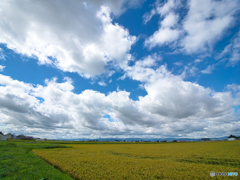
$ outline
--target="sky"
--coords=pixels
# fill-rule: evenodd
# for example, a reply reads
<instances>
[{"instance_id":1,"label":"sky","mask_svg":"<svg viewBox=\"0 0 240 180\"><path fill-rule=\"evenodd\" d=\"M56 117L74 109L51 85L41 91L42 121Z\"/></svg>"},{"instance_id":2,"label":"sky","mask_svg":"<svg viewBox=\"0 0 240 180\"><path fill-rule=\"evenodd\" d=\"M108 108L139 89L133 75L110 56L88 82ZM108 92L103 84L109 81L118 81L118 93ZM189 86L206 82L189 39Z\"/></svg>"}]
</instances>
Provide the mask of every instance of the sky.
<instances>
[{"instance_id":1,"label":"sky","mask_svg":"<svg viewBox=\"0 0 240 180\"><path fill-rule=\"evenodd\" d=\"M220 137L240 134L240 0L234 0L86 0L20 0L0 0L0 131L7 133L23 134L37 137L53 139L102 138L189 138Z\"/></svg>"}]
</instances>

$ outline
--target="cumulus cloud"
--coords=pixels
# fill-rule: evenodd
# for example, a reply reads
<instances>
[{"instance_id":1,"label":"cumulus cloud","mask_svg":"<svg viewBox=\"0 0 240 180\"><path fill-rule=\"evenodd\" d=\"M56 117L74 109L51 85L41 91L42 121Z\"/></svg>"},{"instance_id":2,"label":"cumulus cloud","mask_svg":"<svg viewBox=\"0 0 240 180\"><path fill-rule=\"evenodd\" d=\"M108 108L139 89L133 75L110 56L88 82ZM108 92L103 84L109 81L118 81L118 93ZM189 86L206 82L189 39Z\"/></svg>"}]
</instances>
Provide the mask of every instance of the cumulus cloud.
<instances>
[{"instance_id":1,"label":"cumulus cloud","mask_svg":"<svg viewBox=\"0 0 240 180\"><path fill-rule=\"evenodd\" d=\"M1 89L0 102L2 118L0 123L10 124L18 126L26 126L29 128L34 128L51 129L55 130L59 128L66 129L73 129L76 127L77 130L87 127L95 129L107 129L107 123L102 119L102 113L104 113L104 109L108 109L108 104L103 101L105 95L100 93L89 90L84 91L83 93L79 95L72 93L73 87L71 80L72 79L66 78L64 83L56 83L57 79L47 80L45 81L46 85L44 86L38 85L36 86L13 80L9 77L0 74Z\"/></svg>"},{"instance_id":2,"label":"cumulus cloud","mask_svg":"<svg viewBox=\"0 0 240 180\"><path fill-rule=\"evenodd\" d=\"M178 21L178 18L180 18L176 15L172 13L171 13L167 15L161 23L162 27L165 28L174 26Z\"/></svg>"},{"instance_id":3,"label":"cumulus cloud","mask_svg":"<svg viewBox=\"0 0 240 180\"><path fill-rule=\"evenodd\" d=\"M239 9L239 1L235 0L231 1L224 0L220 1L210 1L206 0L204 1L196 0L192 0L188 2L189 10L187 15L183 23L183 29L187 32L187 36L182 39L181 44L186 53L197 53L201 52L206 51L210 48L211 49L216 41L219 40L224 33L226 29L232 25L234 21L234 16L235 12Z\"/></svg>"},{"instance_id":4,"label":"cumulus cloud","mask_svg":"<svg viewBox=\"0 0 240 180\"><path fill-rule=\"evenodd\" d=\"M58 105L52 105L44 108L45 111L40 111L43 107L39 102L38 98L33 96L30 94L34 88L31 84L27 84L23 82L20 82L16 80L13 80L9 77L0 74L0 81L2 86L0 87L1 91L0 98L1 104L0 102L1 109L0 111L3 116L2 123L11 124L18 126L24 126L24 125L32 127L49 129L53 128L54 129L60 127L68 128L71 127L70 120L69 116L64 109L61 110ZM67 89L59 85L58 88ZM57 94L50 98L57 98ZM51 96L54 93L49 92Z\"/></svg>"},{"instance_id":5,"label":"cumulus cloud","mask_svg":"<svg viewBox=\"0 0 240 180\"><path fill-rule=\"evenodd\" d=\"M232 104L234 100L230 92L219 93L190 82L185 82L178 76L173 75L163 66L155 70L150 67L155 66L152 58L148 57L141 61L137 62L131 71L129 70L128 75L137 80L141 81L148 94L136 101L129 98L130 93L125 91L113 91L107 95L93 90L86 90L79 94L73 93L74 86L71 78L65 78L62 83L58 83L56 77L51 80L45 80L45 86L29 84L20 81L14 80L8 76L0 75L0 106L1 124L8 124L3 128L7 129L11 127L19 130L24 127L30 134L34 128L37 132L50 130L55 133L55 139L60 133L60 129L63 132L69 133L69 137L85 137L93 135L101 135L101 137L116 136L120 136L124 137L131 136L166 136L170 134L177 137L180 133L186 136L193 132L206 133L205 129L220 123L222 124L234 122L238 123L238 117L232 109ZM107 114L111 117L111 121L103 116ZM143 77L148 75L149 79ZM226 118L229 120L225 123Z\"/></svg>"},{"instance_id":6,"label":"cumulus cloud","mask_svg":"<svg viewBox=\"0 0 240 180\"><path fill-rule=\"evenodd\" d=\"M144 137L190 136L199 137L206 135L222 136L234 132L238 132L240 128L239 115L234 110L234 106L240 105L240 96L238 85L228 85L226 92L217 92L194 83L183 80L184 75L177 76L168 70L166 65L158 66L163 57L156 53L129 64L129 60L134 59L130 53L131 47L136 41L136 37L130 35L127 29L113 22L113 16L118 16L124 12L123 4L127 4L132 7L137 7L138 1L134 0L130 1L90 0L85 2L79 1L49 1L45 0L33 2L29 0L19 2L15 0L2 0L0 4L0 42L5 43L7 47L18 53L37 58L40 64L49 64L64 71L75 72L82 76L89 78L106 73L108 78L119 68L125 73L120 79L128 78L140 82L140 86L148 93L144 96L139 96L137 100L132 100L129 92L118 89L107 94L92 90L85 90L78 94L74 92L74 85L72 80L66 76L62 82L58 82L57 78L45 79L45 85L25 83L0 74L0 124L4 124L4 130L14 129L16 133L23 129L30 134L43 134L48 131L49 137L77 138L82 137L86 138L107 137L135 137L139 136ZM236 1L231 1L227 5L225 1L203 1L209 5L205 10L197 2L189 1L189 11L185 19L181 19L176 11L181 5L181 1L169 0L163 3L156 2L155 6L151 12L143 16L145 24L156 14L160 15L159 28L152 36L145 39L145 46L149 48L170 44L174 42L187 53L191 53L203 50L214 43L230 25L233 20L233 15L236 9L233 5ZM195 66L188 66L185 71L193 76L198 70ZM201 73L211 73L214 67L210 65ZM99 86L106 86L105 82L99 81ZM174 65L182 65L181 60ZM202 62L198 58L195 63ZM199 32L204 27L205 32ZM198 35L203 38L198 41ZM196 9L196 16L192 13ZM213 25L219 28L214 30ZM195 32L195 27L200 27ZM180 20L182 25L178 26ZM209 14L210 10L214 14ZM105 116L109 115L110 119Z\"/></svg>"},{"instance_id":7,"label":"cumulus cloud","mask_svg":"<svg viewBox=\"0 0 240 180\"><path fill-rule=\"evenodd\" d=\"M176 122L180 121L205 119L219 118L230 112L231 108L232 97L230 93L219 93L203 87L195 83L189 82L184 81L181 76L176 76L170 73L166 68L166 66L161 66L155 70L152 68L147 66L143 63L145 60L144 58L142 61L138 62L127 70L127 75L133 79L137 80L142 82L144 87L148 94L143 97L139 97L139 101L137 103L140 110L152 114L157 115L159 120L164 120L164 122Z\"/></svg>"},{"instance_id":8,"label":"cumulus cloud","mask_svg":"<svg viewBox=\"0 0 240 180\"><path fill-rule=\"evenodd\" d=\"M174 30L170 28L162 28L160 29L153 34L153 36L150 36L145 42L145 46L149 47L150 49L158 45L160 46L161 45L175 41L177 39L178 39L180 32L178 30Z\"/></svg>"},{"instance_id":9,"label":"cumulus cloud","mask_svg":"<svg viewBox=\"0 0 240 180\"><path fill-rule=\"evenodd\" d=\"M159 80L154 83L149 83L145 85L145 88L148 93L147 97L140 98L141 106L143 109L147 109L153 113L170 117L172 121L179 121L179 119L186 118L197 119L215 117L225 113L230 107L230 106L222 106L222 102L228 102L229 105L228 98L232 97L228 94L218 94L213 93L209 90L202 87L196 84L188 82L185 82L180 79L171 77L167 77Z\"/></svg>"},{"instance_id":10,"label":"cumulus cloud","mask_svg":"<svg viewBox=\"0 0 240 180\"><path fill-rule=\"evenodd\" d=\"M62 83L58 83L56 78L45 81L45 86L28 84L12 79L8 76L0 75L0 104L1 124L8 124L11 126L46 130L50 129L56 131L59 129L74 131L81 135L87 134L90 135L99 133L108 135L131 133L134 129L139 127L134 121L144 124L146 118L140 113L137 114L137 109L133 101L129 97L129 93L124 91L112 92L107 96L101 93L91 90L86 90L79 94L72 93L73 87L71 79L67 78ZM102 116L109 114L114 121L110 122ZM136 119L133 117L140 117Z\"/></svg>"},{"instance_id":11,"label":"cumulus cloud","mask_svg":"<svg viewBox=\"0 0 240 180\"><path fill-rule=\"evenodd\" d=\"M227 85L226 89L227 87L227 91L228 90L232 91L232 93L235 98L233 102L234 107L235 106L239 106L240 104L240 85L234 83L232 84ZM239 112L239 107L238 109L238 114Z\"/></svg>"},{"instance_id":12,"label":"cumulus cloud","mask_svg":"<svg viewBox=\"0 0 240 180\"><path fill-rule=\"evenodd\" d=\"M85 3L81 1L74 1L72 0L67 2L63 0L57 1L52 1L42 0L34 1L25 0L20 2L12 0L8 2L4 0L0 2L0 34L1 32L0 42L5 44L11 49L18 53L37 58L40 64L49 64L64 71L72 72L76 72L82 76L89 77L99 75L108 71L105 67L111 62L118 65L123 65L131 58L129 54L132 44L136 42L136 37L130 35L127 29L117 24L112 24L111 13L118 16L122 11L121 7L125 1L100 1L90 0ZM137 3L133 0L132 4Z\"/></svg>"},{"instance_id":13,"label":"cumulus cloud","mask_svg":"<svg viewBox=\"0 0 240 180\"><path fill-rule=\"evenodd\" d=\"M225 0L218 1L214 0L211 1L207 0L202 1L200 0L189 0L186 5L183 5L184 2L173 0L168 0L160 3L160 1L156 1L155 6L149 13L144 14L143 19L144 24L151 20L154 15L160 15L159 28L152 36L146 38L145 42L145 46L151 48L156 46L169 45L173 42L182 50L180 51L189 54L198 53L207 51L211 51L215 43L221 38L228 28L235 23L235 18L234 16L239 9L240 5L238 0L229 1ZM181 11L185 11L184 7L188 7L187 15L183 19L179 19L178 13ZM231 61L236 61L239 57L238 56L238 52L235 51L234 55Z\"/></svg>"}]
</instances>

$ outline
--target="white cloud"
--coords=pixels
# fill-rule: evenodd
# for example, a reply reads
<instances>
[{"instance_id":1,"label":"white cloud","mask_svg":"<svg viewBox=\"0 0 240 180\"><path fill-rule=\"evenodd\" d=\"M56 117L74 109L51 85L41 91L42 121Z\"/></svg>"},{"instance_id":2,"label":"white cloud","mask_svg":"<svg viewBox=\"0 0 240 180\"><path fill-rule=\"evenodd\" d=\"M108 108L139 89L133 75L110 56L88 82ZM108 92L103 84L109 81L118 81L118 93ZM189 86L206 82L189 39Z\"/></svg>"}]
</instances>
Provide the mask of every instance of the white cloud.
<instances>
[{"instance_id":1,"label":"white cloud","mask_svg":"<svg viewBox=\"0 0 240 180\"><path fill-rule=\"evenodd\" d=\"M214 66L212 65L208 65L207 68L201 71L203 74L211 74L213 69L214 69Z\"/></svg>"},{"instance_id":2,"label":"white cloud","mask_svg":"<svg viewBox=\"0 0 240 180\"><path fill-rule=\"evenodd\" d=\"M167 15L161 23L161 25L163 28L172 27L177 24L178 20L178 16L172 13L171 13Z\"/></svg>"},{"instance_id":3,"label":"white cloud","mask_svg":"<svg viewBox=\"0 0 240 180\"><path fill-rule=\"evenodd\" d=\"M101 86L106 86L106 83L102 81L101 81L97 83Z\"/></svg>"},{"instance_id":4,"label":"white cloud","mask_svg":"<svg viewBox=\"0 0 240 180\"><path fill-rule=\"evenodd\" d=\"M156 60L158 60L158 61L162 59L160 58L155 54L151 55L149 55L145 58L142 60L136 61L135 66L138 67L150 67L158 65L156 64Z\"/></svg>"},{"instance_id":5,"label":"white cloud","mask_svg":"<svg viewBox=\"0 0 240 180\"><path fill-rule=\"evenodd\" d=\"M198 68L197 68L193 66L194 67L192 67L189 69L190 75L195 76L198 70Z\"/></svg>"},{"instance_id":6,"label":"white cloud","mask_svg":"<svg viewBox=\"0 0 240 180\"><path fill-rule=\"evenodd\" d=\"M240 85L234 84L230 84L232 85L227 85L227 89L233 90L235 92L240 91Z\"/></svg>"},{"instance_id":7,"label":"white cloud","mask_svg":"<svg viewBox=\"0 0 240 180\"><path fill-rule=\"evenodd\" d=\"M146 24L151 18L156 13L164 17L164 19L158 23L160 24L160 25L158 30L154 32L154 34L146 39L144 43L145 46L151 49L152 48L156 46L159 46L167 44L177 40L179 37L181 32L182 31L175 27L177 24L179 18L178 15L173 12L172 9L177 7L178 5L177 1L169 0L167 3L163 4L159 4L157 0L156 7L157 5L156 9L153 9L150 14L145 14L144 17L144 23Z\"/></svg>"},{"instance_id":8,"label":"white cloud","mask_svg":"<svg viewBox=\"0 0 240 180\"><path fill-rule=\"evenodd\" d=\"M211 49L215 42L222 36L226 29L230 27L234 21L234 17L233 16L237 9L239 9L239 1L236 0L230 1L225 0L221 1L215 1L203 0L205 1L197 0L190 0L189 3L189 11L186 18L184 19L183 26L184 30L187 32L187 36L181 41L181 45L184 49L186 53L197 53L205 51Z\"/></svg>"},{"instance_id":9,"label":"white cloud","mask_svg":"<svg viewBox=\"0 0 240 180\"><path fill-rule=\"evenodd\" d=\"M173 118L173 122L175 117L177 122L179 118L199 119L205 118L217 115L219 111L222 112L226 111L228 107L227 108L221 105L220 99L216 97L214 98L211 97L211 91L200 86L196 84L188 82L185 82L180 79L176 77L166 77L166 78L155 81L155 83L149 83L145 85L148 95L140 99L141 104L143 108L148 108L151 112ZM228 101L229 94L225 94L227 95L221 94L225 96L224 101Z\"/></svg>"},{"instance_id":10,"label":"white cloud","mask_svg":"<svg viewBox=\"0 0 240 180\"><path fill-rule=\"evenodd\" d=\"M227 45L224 49L217 57L217 59L222 59L220 58L228 57L229 63L227 64L232 66L236 65L240 59L240 32L238 32L231 41L231 43Z\"/></svg>"},{"instance_id":11,"label":"white cloud","mask_svg":"<svg viewBox=\"0 0 240 180\"><path fill-rule=\"evenodd\" d=\"M71 129L80 130L85 128L83 127L89 127L91 129L107 130L110 122L105 122L102 118L104 112L108 110L109 104L104 94L89 90L85 90L82 94L79 95L72 93L73 88L71 80L72 79L66 78L64 83L57 83L56 78L52 80L45 80L46 86L37 85L37 87L14 80L1 74L0 76L1 92L0 96L1 100L0 104L1 108L0 112L2 116L1 123L11 124L17 126L26 126L30 128L51 129L55 130L59 128L66 129ZM87 129L82 133L89 131ZM42 103L39 98L43 99Z\"/></svg>"},{"instance_id":12,"label":"white cloud","mask_svg":"<svg viewBox=\"0 0 240 180\"><path fill-rule=\"evenodd\" d=\"M182 74L181 75L182 78L185 78L189 76L195 76L199 70L196 66L192 66L190 63L189 65L184 67L184 70Z\"/></svg>"},{"instance_id":13,"label":"white cloud","mask_svg":"<svg viewBox=\"0 0 240 180\"><path fill-rule=\"evenodd\" d=\"M126 6L129 6L131 8L137 8L141 6L146 0L125 0L125 2L124 3L128 5Z\"/></svg>"},{"instance_id":14,"label":"white cloud","mask_svg":"<svg viewBox=\"0 0 240 180\"><path fill-rule=\"evenodd\" d=\"M203 61L202 59L197 59L193 62L198 63L199 63Z\"/></svg>"},{"instance_id":15,"label":"white cloud","mask_svg":"<svg viewBox=\"0 0 240 180\"><path fill-rule=\"evenodd\" d=\"M57 1L49 1L45 0L31 1L25 0L20 2L16 1L8 1L4 0L0 2L0 34L1 32L0 43L6 44L8 48L25 55L38 58L39 63L44 64L50 64L64 71L77 72L82 76L89 77L99 75L108 71L105 67L109 62L114 62L114 64L122 66L129 60L130 55L128 55L132 44L136 42L136 37L130 35L127 29L117 24L112 24L111 13L118 15L123 11L121 8L124 1L111 1L105 0L97 1L93 0L87 1L87 6L80 1L74 1L72 0L67 2L63 0Z\"/></svg>"},{"instance_id":16,"label":"white cloud","mask_svg":"<svg viewBox=\"0 0 240 180\"><path fill-rule=\"evenodd\" d=\"M183 65L182 64L182 62L175 62L174 65L179 66Z\"/></svg>"},{"instance_id":17,"label":"white cloud","mask_svg":"<svg viewBox=\"0 0 240 180\"><path fill-rule=\"evenodd\" d=\"M107 95L93 90L86 90L79 94L73 93L74 87L70 78L65 78L64 82L58 83L56 78L45 81L46 85L34 85L14 80L7 76L0 75L0 106L1 124L7 124L4 127L5 131L15 128L15 132L21 132L23 128L25 133L40 135L44 132L51 130L48 137L57 138L65 137L71 138L88 137L100 135L102 137L116 136L120 137L135 136L159 136L163 137L168 135L177 136L180 132L183 136L187 136L192 133L210 133L204 129L214 127L217 123L220 128L228 123L234 122L238 123L238 117L232 109L232 104L236 105L238 101L234 100L229 92L222 93L216 92L193 83L184 81L178 76L174 76L163 66L155 70L151 69L150 64L154 66L154 63L144 63L150 61L148 57L135 65L131 70L129 66L128 76L134 79L142 82L144 87L148 94L143 97L139 97L139 101L134 101L129 98L130 93L125 91L120 90L111 92ZM211 132L213 134L229 133L233 128L229 127L229 131L224 130ZM109 114L113 122L108 121L103 115ZM62 134L68 132L68 137ZM144 76L150 77L146 80ZM229 120L225 123L226 118Z\"/></svg>"},{"instance_id":18,"label":"white cloud","mask_svg":"<svg viewBox=\"0 0 240 180\"><path fill-rule=\"evenodd\" d=\"M152 47L166 45L172 45L169 43L175 42L174 47L178 46L181 52L188 54L207 52L211 52L214 45L224 34L228 28L232 26L235 22L235 14L240 8L240 4L238 0L229 1L225 0L218 1L214 0L210 1L211 0L188 0L187 5L183 5L184 2L173 0L168 0L160 4L160 1L156 1L155 6L150 12L151 13L146 13L143 17L144 24L151 20L152 17L157 14L160 15L159 29L151 36L146 39L145 45L151 49ZM190 8L189 9L186 16L179 20L178 11L177 10L186 6ZM235 51L230 61L236 62L236 59L239 59L239 55L238 51Z\"/></svg>"},{"instance_id":19,"label":"white cloud","mask_svg":"<svg viewBox=\"0 0 240 180\"><path fill-rule=\"evenodd\" d=\"M167 14L173 10L178 8L181 4L182 3L178 0L169 0L165 3L159 3L159 1L156 2L156 7L157 5L156 9L158 13L159 14L163 16Z\"/></svg>"},{"instance_id":20,"label":"white cloud","mask_svg":"<svg viewBox=\"0 0 240 180\"><path fill-rule=\"evenodd\" d=\"M0 65L0 72L4 70L3 69L6 67L4 66Z\"/></svg>"},{"instance_id":21,"label":"white cloud","mask_svg":"<svg viewBox=\"0 0 240 180\"><path fill-rule=\"evenodd\" d=\"M145 41L145 46L149 47L150 49L154 47L159 45L160 46L165 44L170 43L178 39L179 35L180 35L180 31L171 29L172 28L162 28L157 31Z\"/></svg>"},{"instance_id":22,"label":"white cloud","mask_svg":"<svg viewBox=\"0 0 240 180\"><path fill-rule=\"evenodd\" d=\"M175 137L179 135L187 137L195 133L194 137L201 137L205 135L222 136L234 132L238 132L240 128L239 115L235 113L233 106L240 105L240 94L238 90L238 85L229 85L227 92L217 92L194 83L183 80L184 75L174 75L168 70L166 65L158 66L158 62L162 60L161 56L156 53L136 61L131 67L128 63L133 57L129 54L132 45L136 42L136 37L129 34L128 30L118 24L112 24L112 14L117 16L124 12L122 4L127 3L132 6L136 6L136 0L129 2L124 1L90 0L85 3L77 1L35 1L8 1L2 0L0 4L0 42L6 43L8 47L19 53L37 57L40 63L53 65L64 71L77 72L84 77L91 77L106 73L109 78L115 71L107 66L113 65L116 69L121 68L125 73L120 79L128 78L141 82L140 86L147 92L147 96L141 96L135 101L130 98L130 93L119 89L106 95L103 93L91 90L85 90L79 94L74 93L74 86L71 78L64 78L63 82L59 83L56 78L45 80L45 85L35 85L22 82L0 74L0 123L5 125L5 131L13 129L17 132L24 130L30 134L42 135L47 133L52 138L60 137L71 138L88 137L141 136L149 137L156 136L166 137L170 135ZM180 5L180 1L169 0L165 3L159 4L159 0L152 12L143 16L146 24L155 14L159 14L163 20L159 22L159 29L145 41L145 45L150 48L171 43L178 40L184 28L188 34L181 42L187 53L203 50L217 39L230 24L233 19L232 15L234 10L231 2L223 9L225 1L203 1L209 5L205 10L202 6L198 7L192 2L187 18L183 21L183 29L179 27L177 23L181 20L175 11ZM185 68L187 73L193 76L199 70L194 66ZM201 73L211 73L214 67L210 65ZM98 85L105 86L105 82L99 80ZM104 117L108 113L113 122ZM213 17L209 15L209 9L214 12ZM195 8L197 15L190 16ZM206 27L206 32L199 31L202 27ZM195 25L200 27L194 32ZM231 90L237 89L234 95ZM189 46L193 41L197 44ZM220 29L214 30L213 25ZM198 35L203 38L198 41ZM196 64L201 60L195 60ZM182 65L178 62L174 65ZM218 23L222 21L226 23Z\"/></svg>"},{"instance_id":23,"label":"white cloud","mask_svg":"<svg viewBox=\"0 0 240 180\"><path fill-rule=\"evenodd\" d=\"M220 59L224 57L225 55L230 53L231 49L231 46L233 45L229 44L224 48L224 49L216 58L216 59Z\"/></svg>"},{"instance_id":24,"label":"white cloud","mask_svg":"<svg viewBox=\"0 0 240 180\"><path fill-rule=\"evenodd\" d=\"M157 0L154 5L156 6L149 12L151 13L145 13L143 17L144 24L145 24L149 21L150 21L153 16L157 14L159 14L161 16L166 16L167 14L175 9L181 4L180 1L176 0L167 0L167 2L165 3L159 3L161 2ZM165 21L167 21L166 19Z\"/></svg>"},{"instance_id":25,"label":"white cloud","mask_svg":"<svg viewBox=\"0 0 240 180\"><path fill-rule=\"evenodd\" d=\"M0 48L0 60L5 60L5 55L4 57L3 49Z\"/></svg>"},{"instance_id":26,"label":"white cloud","mask_svg":"<svg viewBox=\"0 0 240 180\"><path fill-rule=\"evenodd\" d=\"M127 75L133 79L137 80L142 82L146 91L147 91L148 95L139 98L138 104L140 109L149 113L160 115L159 119L169 119L169 121L178 121L181 119L195 119L210 118L219 116L228 112L231 108L231 95L228 93L218 93L194 83L188 82L183 81L181 77L173 75L167 70L165 66L161 66L155 70L151 68L141 65L144 63L136 63L136 65L128 69Z\"/></svg>"},{"instance_id":27,"label":"white cloud","mask_svg":"<svg viewBox=\"0 0 240 180\"><path fill-rule=\"evenodd\" d=\"M235 39L233 43L233 49L231 58L229 60L231 65L235 65L239 60L240 62L240 37L239 37Z\"/></svg>"},{"instance_id":28,"label":"white cloud","mask_svg":"<svg viewBox=\"0 0 240 180\"><path fill-rule=\"evenodd\" d=\"M150 21L152 17L156 14L156 10L154 9L152 9L150 13L145 13L143 17L143 21L145 25L148 21Z\"/></svg>"}]
</instances>

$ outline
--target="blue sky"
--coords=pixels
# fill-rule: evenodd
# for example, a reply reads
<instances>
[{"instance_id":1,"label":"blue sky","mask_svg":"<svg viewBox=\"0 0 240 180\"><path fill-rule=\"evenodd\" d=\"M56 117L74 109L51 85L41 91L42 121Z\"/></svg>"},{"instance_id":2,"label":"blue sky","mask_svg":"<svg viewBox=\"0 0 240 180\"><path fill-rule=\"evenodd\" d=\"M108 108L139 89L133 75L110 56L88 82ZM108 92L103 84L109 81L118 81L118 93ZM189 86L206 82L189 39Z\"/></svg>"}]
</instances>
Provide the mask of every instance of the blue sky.
<instances>
[{"instance_id":1,"label":"blue sky","mask_svg":"<svg viewBox=\"0 0 240 180\"><path fill-rule=\"evenodd\" d=\"M0 118L1 131L49 138L125 138L129 137L150 138L184 137L189 138L216 137L227 136L231 134L240 135L240 18L240 4L238 0L229 1L191 0L187 1L171 0L162 1L158 0L120 0L116 1L106 0L67 1L61 0L55 1L39 0L33 1L1 0L0 5Z\"/></svg>"}]
</instances>

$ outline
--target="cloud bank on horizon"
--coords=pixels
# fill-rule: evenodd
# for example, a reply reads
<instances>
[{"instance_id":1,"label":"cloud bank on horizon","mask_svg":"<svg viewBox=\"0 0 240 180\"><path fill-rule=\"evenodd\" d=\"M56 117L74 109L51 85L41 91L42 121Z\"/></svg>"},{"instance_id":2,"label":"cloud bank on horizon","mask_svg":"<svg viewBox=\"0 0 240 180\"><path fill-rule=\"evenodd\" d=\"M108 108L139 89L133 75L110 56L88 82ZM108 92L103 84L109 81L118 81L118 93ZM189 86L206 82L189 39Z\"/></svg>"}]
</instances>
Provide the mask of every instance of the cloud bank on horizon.
<instances>
[{"instance_id":1,"label":"cloud bank on horizon","mask_svg":"<svg viewBox=\"0 0 240 180\"><path fill-rule=\"evenodd\" d=\"M233 134L240 135L240 83L239 79L240 57L240 35L239 22L240 2L236 0L206 1L194 0L182 1L178 0L152 1L120 0L116 1L106 0L67 1L61 0L39 0L33 1L1 0L0 5L0 126L1 131L19 133L49 138L103 138L115 137L124 138L131 137L152 138L179 137L196 138L209 136L218 137Z\"/></svg>"}]
</instances>

